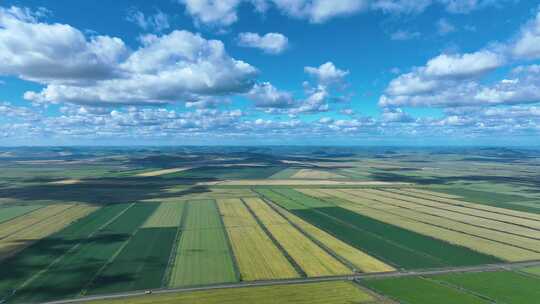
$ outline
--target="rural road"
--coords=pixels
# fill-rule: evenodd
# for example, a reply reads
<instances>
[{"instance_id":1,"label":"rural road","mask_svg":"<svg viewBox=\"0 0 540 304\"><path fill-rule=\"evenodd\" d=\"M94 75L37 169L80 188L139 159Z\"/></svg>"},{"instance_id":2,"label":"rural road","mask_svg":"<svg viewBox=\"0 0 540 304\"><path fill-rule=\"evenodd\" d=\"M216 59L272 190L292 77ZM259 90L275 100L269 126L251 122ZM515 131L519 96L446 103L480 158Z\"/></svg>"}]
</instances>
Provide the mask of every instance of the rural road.
<instances>
[{"instance_id":1,"label":"rural road","mask_svg":"<svg viewBox=\"0 0 540 304\"><path fill-rule=\"evenodd\" d=\"M346 280L357 280L381 278L389 278L413 276L424 275L434 275L451 273L470 272L481 272L516 269L531 266L540 266L540 260L534 261L492 264L485 265L445 268L386 272L382 273L359 273L354 275L323 277L267 281L249 282L245 282L196 287L167 289L158 289L152 290L152 294L164 294L180 292L232 288L279 285L315 282L339 281ZM108 300L117 299L135 296L145 295L145 291L136 291L132 292L83 297L74 299L45 302L42 304L57 304L80 303L95 300Z\"/></svg>"}]
</instances>

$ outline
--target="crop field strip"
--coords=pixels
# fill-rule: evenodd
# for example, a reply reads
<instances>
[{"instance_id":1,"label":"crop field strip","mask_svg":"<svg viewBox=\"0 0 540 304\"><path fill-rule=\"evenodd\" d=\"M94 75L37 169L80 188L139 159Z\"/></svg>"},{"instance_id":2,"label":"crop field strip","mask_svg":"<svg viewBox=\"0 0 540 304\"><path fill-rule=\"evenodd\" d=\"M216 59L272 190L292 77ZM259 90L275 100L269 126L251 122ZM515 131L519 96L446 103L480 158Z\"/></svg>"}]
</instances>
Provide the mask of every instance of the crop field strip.
<instances>
[{"instance_id":1,"label":"crop field strip","mask_svg":"<svg viewBox=\"0 0 540 304\"><path fill-rule=\"evenodd\" d=\"M411 197L418 199L424 199L447 204L451 206L458 206L464 208L471 209L478 213L479 215L483 215L495 217L500 215L505 216L510 216L514 218L533 221L531 223L536 222L536 226L540 220L540 214L526 212L485 205L474 203L467 202L462 200L450 199L439 197L433 195L429 195L416 193L407 192L403 190L398 190L386 188L380 188L387 192L400 191ZM525 222L527 226L531 226L529 222ZM397 192L398 194L401 192Z\"/></svg>"},{"instance_id":2,"label":"crop field strip","mask_svg":"<svg viewBox=\"0 0 540 304\"><path fill-rule=\"evenodd\" d=\"M170 287L204 285L239 281L236 271L232 253L230 250L227 235L222 223L215 201L211 200L194 201L188 201L185 221L182 225L182 230L179 236L178 245L173 267L170 274L169 283Z\"/></svg>"},{"instance_id":3,"label":"crop field strip","mask_svg":"<svg viewBox=\"0 0 540 304\"><path fill-rule=\"evenodd\" d=\"M401 278L380 279L366 280L362 280L361 284L373 290L378 293L386 295L400 303L409 304L473 304L490 304L492 302L466 292L459 290L419 277L405 277Z\"/></svg>"},{"instance_id":4,"label":"crop field strip","mask_svg":"<svg viewBox=\"0 0 540 304\"><path fill-rule=\"evenodd\" d=\"M243 281L295 278L299 276L287 259L274 244L270 238L259 225L241 199L224 199L222 200L217 200L218 206L226 228L241 275Z\"/></svg>"},{"instance_id":5,"label":"crop field strip","mask_svg":"<svg viewBox=\"0 0 540 304\"><path fill-rule=\"evenodd\" d=\"M175 227L179 227L185 203L181 201L175 202L170 202L160 203L157 209L147 220L142 227L145 228L160 228Z\"/></svg>"},{"instance_id":6,"label":"crop field strip","mask_svg":"<svg viewBox=\"0 0 540 304\"><path fill-rule=\"evenodd\" d=\"M332 203L342 200L334 199L325 201L296 192L296 202L275 192L274 202L283 206L312 224L317 226L337 238L397 268L413 269L418 268L475 265L501 261L497 258L476 252L468 248L454 245L432 237L417 233L381 220L344 208L338 207ZM311 202L315 205L329 205L334 207L306 208L310 205L304 205L304 209L293 205L307 204ZM343 200L345 208L351 203ZM332 190L323 190L330 194ZM273 189L277 192L283 190ZM346 192L341 194L349 196Z\"/></svg>"},{"instance_id":7,"label":"crop field strip","mask_svg":"<svg viewBox=\"0 0 540 304\"><path fill-rule=\"evenodd\" d=\"M33 243L58 231L75 221L86 216L97 209L98 207L87 205L66 205L65 208L56 209L52 212L45 212L41 215L37 215L38 221L33 221L34 223L22 229L19 229L12 233L6 235L0 239L0 259L3 259L16 253ZM25 223L24 216L23 216L20 223L14 224L20 227L21 223ZM10 224L13 221L9 221L4 224Z\"/></svg>"},{"instance_id":8,"label":"crop field strip","mask_svg":"<svg viewBox=\"0 0 540 304\"><path fill-rule=\"evenodd\" d=\"M515 272L509 271L496 271L492 272L462 273L440 275L429 277L431 279L448 285L456 289L465 290L471 293L478 294L490 299L494 302L499 303L516 304L531 303L536 300L540 299L540 279Z\"/></svg>"},{"instance_id":9,"label":"crop field strip","mask_svg":"<svg viewBox=\"0 0 540 304\"><path fill-rule=\"evenodd\" d=\"M380 303L377 298L365 291L352 282L338 281L336 282L306 283L302 284L290 284L275 286L243 287L241 288L221 289L152 295L147 295L136 297L112 300L105 300L84 302L90 304L169 304L178 303L201 304L285 304L289 303L302 304L349 304L353 303L362 304L375 304Z\"/></svg>"},{"instance_id":10,"label":"crop field strip","mask_svg":"<svg viewBox=\"0 0 540 304\"><path fill-rule=\"evenodd\" d=\"M398 189L413 193L428 195L437 197L441 198L454 199L458 200L462 199L462 197L457 195L454 195L436 191L433 191L416 188L400 188Z\"/></svg>"},{"instance_id":11,"label":"crop field strip","mask_svg":"<svg viewBox=\"0 0 540 304\"><path fill-rule=\"evenodd\" d=\"M438 201L438 198L430 198L416 197L415 195L397 191L392 189L384 189L384 191L372 189L371 191L376 193L381 196L398 199L406 201L419 203L432 206L436 206L442 209L475 216L479 218L498 221L498 222L522 226L523 228L534 229L540 231L540 221L526 218L522 216L518 217L511 215L486 211L474 208L475 204L463 202L463 205L450 204ZM470 204L470 206L465 206L465 204Z\"/></svg>"},{"instance_id":12,"label":"crop field strip","mask_svg":"<svg viewBox=\"0 0 540 304\"><path fill-rule=\"evenodd\" d=\"M533 228L518 224L512 223L513 218L509 217L504 221L492 219L484 217L475 216L473 211L462 212L459 208L447 208L447 205L435 202L407 197L388 196L385 192L374 190L366 190L364 191L350 191L358 194L362 194L366 196L376 196L389 202L399 202L400 205L404 206L408 206L412 209L450 219L474 226L486 228L533 239L540 240L540 229Z\"/></svg>"},{"instance_id":13,"label":"crop field strip","mask_svg":"<svg viewBox=\"0 0 540 304\"><path fill-rule=\"evenodd\" d=\"M46 220L51 217L63 212L67 209L73 207L73 205L67 204L59 204L57 205L53 205L42 208L29 213L24 216L16 218L10 221L0 224L0 239L2 239L26 229L33 225L39 224L41 222Z\"/></svg>"},{"instance_id":14,"label":"crop field strip","mask_svg":"<svg viewBox=\"0 0 540 304\"><path fill-rule=\"evenodd\" d=\"M435 208L426 207L422 208L417 204L399 200L374 194L368 190L363 190L359 191L353 190L342 190L345 192L358 196L358 198L379 202L378 208L387 210L390 212L396 212L405 217L428 224L432 223L437 226L466 234L483 238L503 244L540 253L540 240L522 236L517 233L523 231L524 227L514 226L507 227L512 232L518 231L510 234L496 228L496 223L487 228L475 225L467 224L467 220L474 221L474 218L470 219L451 214L444 214L444 210L439 210ZM529 230L531 235L536 236L540 236L540 231ZM501 228L505 228L504 223L500 223Z\"/></svg>"},{"instance_id":15,"label":"crop field strip","mask_svg":"<svg viewBox=\"0 0 540 304\"><path fill-rule=\"evenodd\" d=\"M131 237L134 232L140 227L157 206L153 203L130 204L129 207L121 211L103 227L99 227L97 231L85 239L80 239L80 245L75 246L49 266L25 283L12 298L13 303L23 303L56 299L60 297L72 297L77 296L93 283L93 281L110 261L111 256L115 256L118 252Z\"/></svg>"},{"instance_id":16,"label":"crop field strip","mask_svg":"<svg viewBox=\"0 0 540 304\"><path fill-rule=\"evenodd\" d=\"M392 266L388 265L381 261L361 251L338 239L322 230L303 220L299 217L290 212L280 207L278 207L282 215L312 237L320 242L335 253L343 258L353 265L356 271L367 273L372 272L386 272L395 270Z\"/></svg>"},{"instance_id":17,"label":"crop field strip","mask_svg":"<svg viewBox=\"0 0 540 304\"><path fill-rule=\"evenodd\" d=\"M403 216L398 212L392 212L387 208L381 208L379 202L367 200L346 192L335 190L325 190L320 190L326 192L344 200L340 205L352 211L389 224L393 225L452 244L464 247L486 255L509 261L521 261L537 259L538 254L529 250L525 250L518 248L487 240L483 238L476 237L433 225L419 222ZM486 263L491 259L487 258Z\"/></svg>"},{"instance_id":18,"label":"crop field strip","mask_svg":"<svg viewBox=\"0 0 540 304\"><path fill-rule=\"evenodd\" d=\"M348 268L321 248L295 228L284 218L263 201L258 198L248 198L244 200L248 206L260 220L266 228L309 277L326 276L348 274L352 272Z\"/></svg>"},{"instance_id":19,"label":"crop field strip","mask_svg":"<svg viewBox=\"0 0 540 304\"><path fill-rule=\"evenodd\" d=\"M24 215L33 211L40 208L42 208L45 206L35 205L25 205L23 206L11 206L1 207L0 210L0 224L7 221L11 220Z\"/></svg>"}]
</instances>

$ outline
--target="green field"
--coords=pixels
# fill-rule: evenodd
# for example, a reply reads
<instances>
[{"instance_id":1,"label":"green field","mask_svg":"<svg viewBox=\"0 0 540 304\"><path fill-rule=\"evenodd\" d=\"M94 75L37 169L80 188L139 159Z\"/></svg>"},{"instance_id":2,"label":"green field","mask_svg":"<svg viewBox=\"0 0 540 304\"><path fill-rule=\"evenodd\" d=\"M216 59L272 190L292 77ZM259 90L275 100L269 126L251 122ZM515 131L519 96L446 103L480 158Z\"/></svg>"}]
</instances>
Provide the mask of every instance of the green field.
<instances>
[{"instance_id":1,"label":"green field","mask_svg":"<svg viewBox=\"0 0 540 304\"><path fill-rule=\"evenodd\" d=\"M101 273L94 281L88 290L88 294L110 293L133 290L152 289L162 287L165 273L167 268L172 247L177 234L177 228L144 228L137 231L129 242L115 258Z\"/></svg>"},{"instance_id":2,"label":"green field","mask_svg":"<svg viewBox=\"0 0 540 304\"><path fill-rule=\"evenodd\" d=\"M187 213L178 242L178 246L173 269L169 281L169 285L174 287L232 282L238 281L238 275L235 267L226 232L219 214L215 201L211 200L203 200L199 201L190 201L186 207Z\"/></svg>"},{"instance_id":3,"label":"green field","mask_svg":"<svg viewBox=\"0 0 540 304\"><path fill-rule=\"evenodd\" d=\"M474 265L499 262L496 258L479 253L464 247L457 246L372 219L339 207L319 207L317 206L332 205L331 201L327 202L307 196L297 191L279 189L281 190L265 190L261 193L265 195L272 192L276 193L287 194L287 196L278 194L267 196L283 207L307 221L333 235L337 238L384 261L401 268L418 268Z\"/></svg>"},{"instance_id":4,"label":"green field","mask_svg":"<svg viewBox=\"0 0 540 304\"><path fill-rule=\"evenodd\" d=\"M361 284L375 291L388 296L401 303L414 304L488 304L490 302L477 296L422 278L414 277L409 277L405 278L399 278L367 280L361 282Z\"/></svg>"},{"instance_id":5,"label":"green field","mask_svg":"<svg viewBox=\"0 0 540 304\"><path fill-rule=\"evenodd\" d=\"M37 205L27 205L23 206L19 206L7 207L0 208L0 223L5 222L17 217L28 213L34 210L41 208L41 206Z\"/></svg>"},{"instance_id":6,"label":"green field","mask_svg":"<svg viewBox=\"0 0 540 304\"><path fill-rule=\"evenodd\" d=\"M433 277L433 279L439 281L447 283L457 288L480 294L499 303L517 304L530 303L534 303L540 301L540 278L536 278L509 271L498 271L496 272L469 273L441 275Z\"/></svg>"},{"instance_id":7,"label":"green field","mask_svg":"<svg viewBox=\"0 0 540 304\"><path fill-rule=\"evenodd\" d=\"M74 247L63 255L45 270L33 276L31 280L11 298L12 302L22 303L47 300L62 297L73 297L85 292L109 261L122 247L136 230L156 208L158 204L148 203L141 203L133 205L108 225L91 237L80 240L79 245Z\"/></svg>"}]
</instances>

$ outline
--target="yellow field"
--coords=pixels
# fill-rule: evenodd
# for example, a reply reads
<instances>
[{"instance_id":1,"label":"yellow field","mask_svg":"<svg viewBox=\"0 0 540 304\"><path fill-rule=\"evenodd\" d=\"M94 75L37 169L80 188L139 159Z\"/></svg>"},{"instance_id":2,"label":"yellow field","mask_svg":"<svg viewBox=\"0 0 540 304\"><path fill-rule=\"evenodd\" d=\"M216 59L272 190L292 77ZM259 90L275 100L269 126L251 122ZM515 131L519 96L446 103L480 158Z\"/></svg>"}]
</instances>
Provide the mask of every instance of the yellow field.
<instances>
[{"instance_id":1,"label":"yellow field","mask_svg":"<svg viewBox=\"0 0 540 304\"><path fill-rule=\"evenodd\" d=\"M173 202L191 200L221 199L245 197L256 196L250 189L232 189L210 188L205 189L198 192L189 193L190 189L185 187L175 187L165 190L169 193L181 193L183 194L178 196L173 197L150 199L144 201L167 202ZM182 193L183 192L188 192L186 193Z\"/></svg>"},{"instance_id":2,"label":"yellow field","mask_svg":"<svg viewBox=\"0 0 540 304\"><path fill-rule=\"evenodd\" d=\"M37 211L45 209L40 221L35 221L37 214L33 215L34 223L25 227L23 226L24 221L18 222L17 225L19 228L24 227L11 234L4 234L2 239L0 239L0 260L10 256L21 250L36 241L52 234L60 230L76 220L85 216L98 209L98 207L86 205L60 205L56 206L52 206L37 210ZM6 222L5 225L15 221L18 219ZM25 217L24 215L21 219Z\"/></svg>"},{"instance_id":3,"label":"yellow field","mask_svg":"<svg viewBox=\"0 0 540 304\"><path fill-rule=\"evenodd\" d=\"M517 224L537 229L540 229L540 220L535 220L536 214L521 212L522 217L517 217L521 215L512 215L507 212L514 210L503 209L501 208L495 208L505 211L501 212L494 210L486 211L485 207L489 207L484 205L451 200L452 203L443 203L449 199L439 198L435 199L440 202L433 201L433 197L424 198L417 198L421 196L425 197L425 195L418 195L418 197L411 197L396 191L400 190L385 189L385 191L375 190L369 190L375 193L379 193L384 196L418 202L424 204L430 204L434 206L442 207L449 210L462 212L473 215Z\"/></svg>"},{"instance_id":4,"label":"yellow field","mask_svg":"<svg viewBox=\"0 0 540 304\"><path fill-rule=\"evenodd\" d=\"M82 181L79 179L64 179L66 180L62 180L51 182L47 183L49 184L56 185L71 185L80 183Z\"/></svg>"},{"instance_id":5,"label":"yellow field","mask_svg":"<svg viewBox=\"0 0 540 304\"><path fill-rule=\"evenodd\" d=\"M347 267L322 249L295 228L280 215L261 200L257 198L244 199L248 205L269 231L287 252L297 263L308 276L322 276L348 274L352 272Z\"/></svg>"},{"instance_id":6,"label":"yellow field","mask_svg":"<svg viewBox=\"0 0 540 304\"><path fill-rule=\"evenodd\" d=\"M325 246L355 266L358 271L367 273L370 272L381 272L394 271L394 268L375 258L347 244L296 216L282 208L280 208L285 217L305 232L315 239L319 241Z\"/></svg>"},{"instance_id":7,"label":"yellow field","mask_svg":"<svg viewBox=\"0 0 540 304\"><path fill-rule=\"evenodd\" d=\"M446 210L446 205L442 203L433 202L420 199L410 198L405 198L410 201L401 200L393 198L379 196L379 192L386 196L386 192L367 191L355 191L357 190L349 191L345 192L353 193L360 196L368 198L381 200L395 205L421 212L468 224L480 226L486 228L498 230L527 237L540 239L540 231L516 225L510 223L512 219L510 217L506 223L494 220L481 218L473 215L465 214L464 215L460 209L453 208L455 211ZM470 214L470 209L467 210Z\"/></svg>"},{"instance_id":8,"label":"yellow field","mask_svg":"<svg viewBox=\"0 0 540 304\"><path fill-rule=\"evenodd\" d=\"M261 228L240 199L217 200L219 209L225 225L241 275L242 280L246 281L291 278L299 277L299 275L278 248L274 245L272 241Z\"/></svg>"},{"instance_id":9,"label":"yellow field","mask_svg":"<svg viewBox=\"0 0 540 304\"><path fill-rule=\"evenodd\" d=\"M423 223L398 215L389 213L383 208L379 207L381 203L359 198L351 194L337 190L331 189L323 189L319 190L351 202L347 204L341 204L342 207L386 223L390 224L422 234L443 240L453 244L464 246L474 250L492 255L508 261L522 261L540 259L540 254L526 250L472 236L427 224Z\"/></svg>"},{"instance_id":10,"label":"yellow field","mask_svg":"<svg viewBox=\"0 0 540 304\"><path fill-rule=\"evenodd\" d=\"M455 199L462 199L462 197L457 195L453 195L441 192L425 190L424 189L412 188L400 188L400 190L403 190L407 192L418 194L422 194L435 196L444 198Z\"/></svg>"},{"instance_id":11,"label":"yellow field","mask_svg":"<svg viewBox=\"0 0 540 304\"><path fill-rule=\"evenodd\" d=\"M327 180L320 180L298 179L264 179L258 180L255 179L251 180L227 180L221 181L201 182L196 185L208 186L215 185L224 185L245 186L268 185L272 186L277 185L289 185L293 186L298 185L300 186L303 185L360 185L374 186L397 185L410 185L410 183L385 182L381 181L349 181Z\"/></svg>"},{"instance_id":12,"label":"yellow field","mask_svg":"<svg viewBox=\"0 0 540 304\"><path fill-rule=\"evenodd\" d=\"M337 179L344 178L344 176L334 173L326 171L321 170L307 169L300 169L295 174L291 176L291 178L306 179Z\"/></svg>"},{"instance_id":13,"label":"yellow field","mask_svg":"<svg viewBox=\"0 0 540 304\"><path fill-rule=\"evenodd\" d=\"M366 303L374 304L378 303L375 298L366 292L360 289L360 287L350 282L339 281L333 282L283 285L226 289L219 289L203 291L198 291L178 293L170 293L158 295L145 295L137 297L132 297L113 300L106 300L85 302L91 304L178 304L182 303L189 304L300 304L350 304L355 303L359 304Z\"/></svg>"},{"instance_id":14,"label":"yellow field","mask_svg":"<svg viewBox=\"0 0 540 304\"><path fill-rule=\"evenodd\" d=\"M48 218L64 211L69 208L73 207L73 205L63 204L56 205L52 205L42 208L36 210L29 213L25 215L6 222L0 224L0 239L2 239L21 230L26 229Z\"/></svg>"},{"instance_id":15,"label":"yellow field","mask_svg":"<svg viewBox=\"0 0 540 304\"><path fill-rule=\"evenodd\" d=\"M192 168L186 167L182 168L177 168L165 169L147 172L137 174L134 176L143 177L153 177L158 176L175 173L187 170Z\"/></svg>"},{"instance_id":16,"label":"yellow field","mask_svg":"<svg viewBox=\"0 0 540 304\"><path fill-rule=\"evenodd\" d=\"M479 209L486 211L485 215L486 214L498 215L498 214L510 216L520 219L521 218L528 219L533 221L537 221L536 226L540 220L540 214L531 213L490 206L486 205L479 204L466 202L460 200L445 198L441 198L437 197L436 200L442 202L453 205L460 205L472 208ZM434 199L432 195L409 193L409 194L426 199ZM395 192L397 190L389 189L384 189L386 190ZM407 193L403 191L402 193Z\"/></svg>"},{"instance_id":17,"label":"yellow field","mask_svg":"<svg viewBox=\"0 0 540 304\"><path fill-rule=\"evenodd\" d=\"M161 203L157 209L147 220L144 224L142 228L161 227L179 227L182 216L183 210L184 210L185 202L181 201L179 202L171 202Z\"/></svg>"},{"instance_id":18,"label":"yellow field","mask_svg":"<svg viewBox=\"0 0 540 304\"><path fill-rule=\"evenodd\" d=\"M372 205L372 207L393 212L407 218L426 223L432 223L442 227L457 231L516 246L540 252L540 241L532 239L492 230L485 228L477 227L453 220L451 214L449 219L438 216L437 210L432 211L432 215L419 212L416 210L404 209L407 208L415 208L416 204L389 198L377 196L361 190L343 190L344 192L352 194L361 199L373 200L374 199L379 201L378 205ZM540 232L536 231L536 237L540 236ZM457 213L456 218L461 215ZM522 227L513 226L517 228Z\"/></svg>"}]
</instances>

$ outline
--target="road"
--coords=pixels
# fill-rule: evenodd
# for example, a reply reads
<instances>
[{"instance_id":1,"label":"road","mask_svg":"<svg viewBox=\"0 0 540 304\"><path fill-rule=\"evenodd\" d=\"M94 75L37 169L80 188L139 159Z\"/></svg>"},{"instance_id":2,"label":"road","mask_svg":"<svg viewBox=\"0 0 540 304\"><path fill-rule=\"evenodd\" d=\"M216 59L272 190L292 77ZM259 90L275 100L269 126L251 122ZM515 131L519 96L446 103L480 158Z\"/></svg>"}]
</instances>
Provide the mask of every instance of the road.
<instances>
[{"instance_id":1,"label":"road","mask_svg":"<svg viewBox=\"0 0 540 304\"><path fill-rule=\"evenodd\" d=\"M413 270L378 273L360 273L352 275L324 277L281 280L249 282L244 282L197 287L162 289L152 290L152 294L164 294L182 292L234 288L262 286L282 285L315 282L321 282L351 280L355 280L360 281L366 279L403 277L425 275L435 275L452 273L473 272L482 272L506 270L518 269L523 267L536 266L540 266L540 260L535 261L520 262L491 264L485 265L445 268ZM146 291L136 291L132 292L104 295L90 296L74 299L45 302L42 304L57 304L80 303L95 300L106 300L119 299L128 297L145 295Z\"/></svg>"}]
</instances>

